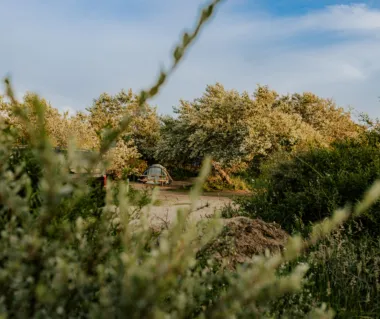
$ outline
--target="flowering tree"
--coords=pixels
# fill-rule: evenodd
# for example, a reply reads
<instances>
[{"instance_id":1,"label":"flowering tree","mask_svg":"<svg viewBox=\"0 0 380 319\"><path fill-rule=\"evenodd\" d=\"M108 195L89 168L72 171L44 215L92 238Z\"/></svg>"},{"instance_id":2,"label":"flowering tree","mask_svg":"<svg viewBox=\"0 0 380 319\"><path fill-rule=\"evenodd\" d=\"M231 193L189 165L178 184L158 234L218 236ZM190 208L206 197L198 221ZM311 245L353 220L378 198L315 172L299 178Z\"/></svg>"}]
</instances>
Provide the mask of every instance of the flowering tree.
<instances>
[{"instance_id":1,"label":"flowering tree","mask_svg":"<svg viewBox=\"0 0 380 319\"><path fill-rule=\"evenodd\" d=\"M33 93L26 93L23 98L22 102L17 110L0 95L0 109L3 116L12 127L17 130L18 139L16 140L17 144L27 144L30 138L30 127L34 128L37 127L37 116L34 105L37 101L45 109L44 126L50 138L51 143L55 147L67 148L70 138L74 138L78 148L95 149L98 147L98 141L95 133L90 124L86 115L80 112L73 116L71 116L66 112L62 114L47 101L45 99L37 98L37 95ZM27 123L15 114L23 111L27 119Z\"/></svg>"},{"instance_id":2,"label":"flowering tree","mask_svg":"<svg viewBox=\"0 0 380 319\"><path fill-rule=\"evenodd\" d=\"M130 114L132 120L125 132L121 135L107 155L110 164L109 169L116 177L120 177L124 174L131 174L140 172L146 168L146 160L153 160L156 143L159 138L159 120L155 109L145 105L144 110L138 109L138 97L130 92L126 93L122 91L114 96L109 95L105 93L95 100L92 107L88 109L88 114L79 111L72 117L67 112L61 113L44 99L38 98L38 102L45 110L44 125L52 146L56 147L67 148L70 140L74 139L78 148L84 149L99 150L102 135L105 130L115 128L125 114ZM37 115L34 107L36 95L28 92L24 97L22 102L17 110L0 95L0 109L2 117L17 131L17 144L27 144L30 138L30 127L37 127ZM22 111L26 114L27 121L23 121L14 113Z\"/></svg>"},{"instance_id":3,"label":"flowering tree","mask_svg":"<svg viewBox=\"0 0 380 319\"><path fill-rule=\"evenodd\" d=\"M206 155L211 155L213 159L225 169L231 172L236 172L245 168L257 155L266 156L281 149L291 151L306 147L312 144L327 145L337 139L356 135L359 128L350 118L350 114L337 107L331 100L322 99L310 93L282 96L265 86L259 86L251 97L247 92L240 93L235 90L226 90L220 83L207 86L203 96L191 102L181 100L179 106L173 110L178 114L177 118L167 117L163 118L162 138L156 156L165 162L174 162L182 164Z\"/></svg>"},{"instance_id":4,"label":"flowering tree","mask_svg":"<svg viewBox=\"0 0 380 319\"><path fill-rule=\"evenodd\" d=\"M145 103L143 108L139 107L139 97L130 90L126 92L122 90L117 94L113 96L106 93L101 94L98 99L95 99L92 106L86 110L89 112L88 118L90 125L100 139L105 130L117 127L123 116L129 115L131 119L128 126L123 132L116 142L116 144L109 154L112 163L111 170L119 177L124 173L134 173L141 172L146 166L146 162L154 160L154 154L158 140L160 136L159 132L160 123L155 109Z\"/></svg>"}]
</instances>

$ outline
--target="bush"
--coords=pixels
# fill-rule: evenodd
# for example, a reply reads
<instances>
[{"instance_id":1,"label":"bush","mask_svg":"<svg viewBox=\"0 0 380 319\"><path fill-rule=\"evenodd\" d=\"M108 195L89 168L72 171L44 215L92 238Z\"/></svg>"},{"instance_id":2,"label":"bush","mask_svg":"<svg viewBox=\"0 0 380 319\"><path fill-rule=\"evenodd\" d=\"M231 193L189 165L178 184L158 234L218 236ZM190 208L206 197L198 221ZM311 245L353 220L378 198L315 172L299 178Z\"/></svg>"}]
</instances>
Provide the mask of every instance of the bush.
<instances>
[{"instance_id":1,"label":"bush","mask_svg":"<svg viewBox=\"0 0 380 319\"><path fill-rule=\"evenodd\" d=\"M225 210L226 217L240 214L263 218L268 221L276 221L289 231L294 231L308 234L312 223L331 216L334 210L348 202L355 206L367 188L368 184L380 177L379 133L371 132L357 139L334 143L330 149L315 149L292 157L279 154L262 166L262 175L255 182L255 195L250 198L244 198L237 200L241 205L239 212L233 209ZM300 293L284 296L272 304L272 314L277 317L284 316L291 318L303 318L304 314L323 302L335 309L338 318L350 318L360 316L376 317L380 306L379 301L380 287L379 282L380 260L378 255L380 241L380 206L378 201L370 210L315 247L297 262L307 262L311 267L304 281L304 288ZM285 275L289 269L285 265L280 274Z\"/></svg>"},{"instance_id":2,"label":"bush","mask_svg":"<svg viewBox=\"0 0 380 319\"><path fill-rule=\"evenodd\" d=\"M41 205L41 201L39 189L40 185L40 180L43 175L43 169L35 153L31 147L26 145L21 147L12 148L12 150L7 163L9 171L20 176L26 175L30 181L30 185L23 187L18 194L29 199L31 212ZM82 216L85 211L92 211L91 206L94 210L103 207L105 203L105 195L106 193L101 179L89 176L85 178L87 196L81 199L78 203L74 200L70 200L70 209L66 206L66 202L63 202L66 217L72 216L74 218ZM67 161L67 152L65 154L66 159ZM74 212L69 214L69 211ZM78 209L82 212L77 211Z\"/></svg>"},{"instance_id":3,"label":"bush","mask_svg":"<svg viewBox=\"0 0 380 319\"><path fill-rule=\"evenodd\" d=\"M192 168L182 167L180 165L172 167L170 166L167 167L170 173L170 174L174 180L178 180L183 181L181 180L186 180L197 177L197 170Z\"/></svg>"},{"instance_id":4,"label":"bush","mask_svg":"<svg viewBox=\"0 0 380 319\"><path fill-rule=\"evenodd\" d=\"M248 189L247 183L244 180L244 179L239 176L230 176L230 183L227 183L220 175L216 174L211 176L207 179L207 180L204 186L204 190L207 191L221 191L225 190L240 191L248 191L249 187Z\"/></svg>"},{"instance_id":5,"label":"bush","mask_svg":"<svg viewBox=\"0 0 380 319\"><path fill-rule=\"evenodd\" d=\"M38 195L39 180L42 175L42 168L32 151L29 147L25 146L23 147L19 147L13 148L10 157L9 155L8 166L10 171L15 174L26 174L30 180L30 184L31 188L29 198L31 202L31 209L36 208L40 203L40 199ZM27 188L23 188L25 189L20 190L20 194L25 196L27 192ZM20 170L17 173L17 168Z\"/></svg>"},{"instance_id":6,"label":"bush","mask_svg":"<svg viewBox=\"0 0 380 319\"><path fill-rule=\"evenodd\" d=\"M288 231L307 231L312 223L330 216L334 210L349 203L353 205L361 198L369 185L380 177L380 151L379 147L372 137L368 139L365 135L362 139L353 139L333 144L331 148L311 150L305 153L296 155L289 159L279 160L263 168L263 174L255 183L255 195L248 199L244 198L239 201L244 213L252 217L260 217L267 221L275 221L280 224ZM363 224L364 228L372 234L379 235L380 219L380 207L379 203L358 220Z\"/></svg>"}]
</instances>

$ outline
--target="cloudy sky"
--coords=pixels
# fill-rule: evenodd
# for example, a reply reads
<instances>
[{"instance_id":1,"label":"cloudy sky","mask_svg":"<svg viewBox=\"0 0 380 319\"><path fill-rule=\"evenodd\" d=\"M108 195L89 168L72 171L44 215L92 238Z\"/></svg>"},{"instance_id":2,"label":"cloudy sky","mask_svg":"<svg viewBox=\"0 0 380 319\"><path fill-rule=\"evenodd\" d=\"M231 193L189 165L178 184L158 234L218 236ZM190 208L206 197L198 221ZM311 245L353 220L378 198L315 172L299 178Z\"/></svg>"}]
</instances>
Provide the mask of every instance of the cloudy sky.
<instances>
[{"instance_id":1,"label":"cloudy sky","mask_svg":"<svg viewBox=\"0 0 380 319\"><path fill-rule=\"evenodd\" d=\"M192 99L201 95L206 85L221 82L225 87L253 92L257 84L265 84L281 93L311 91L321 96L333 98L339 105L366 112L373 116L380 116L380 0L358 2L325 0L225 0L212 21L205 29L173 76L152 104L157 105L160 113L170 113L180 98ZM11 75L16 91L21 94L28 90L40 93L59 109L82 110L90 105L93 99L103 92L117 93L121 88L138 90L149 87L162 65L168 65L173 45L178 39L183 28L192 28L202 0L15 0L0 0L0 77Z\"/></svg>"}]
</instances>

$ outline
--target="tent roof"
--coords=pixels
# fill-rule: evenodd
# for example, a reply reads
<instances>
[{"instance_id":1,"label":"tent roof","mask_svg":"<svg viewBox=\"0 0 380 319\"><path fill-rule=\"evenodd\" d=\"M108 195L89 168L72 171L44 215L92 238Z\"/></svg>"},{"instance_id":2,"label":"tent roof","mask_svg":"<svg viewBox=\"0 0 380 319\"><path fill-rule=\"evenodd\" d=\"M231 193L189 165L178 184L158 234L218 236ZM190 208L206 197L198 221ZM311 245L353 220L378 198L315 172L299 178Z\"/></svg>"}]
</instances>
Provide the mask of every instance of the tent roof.
<instances>
[{"instance_id":1,"label":"tent roof","mask_svg":"<svg viewBox=\"0 0 380 319\"><path fill-rule=\"evenodd\" d=\"M151 168L160 168L166 173L167 177L171 180L173 180L168 171L165 167L159 164L154 164L150 166L146 169L149 170Z\"/></svg>"},{"instance_id":2,"label":"tent roof","mask_svg":"<svg viewBox=\"0 0 380 319\"><path fill-rule=\"evenodd\" d=\"M167 169L163 166L159 164L154 164L148 167L151 168L156 167L161 168L165 170Z\"/></svg>"}]
</instances>

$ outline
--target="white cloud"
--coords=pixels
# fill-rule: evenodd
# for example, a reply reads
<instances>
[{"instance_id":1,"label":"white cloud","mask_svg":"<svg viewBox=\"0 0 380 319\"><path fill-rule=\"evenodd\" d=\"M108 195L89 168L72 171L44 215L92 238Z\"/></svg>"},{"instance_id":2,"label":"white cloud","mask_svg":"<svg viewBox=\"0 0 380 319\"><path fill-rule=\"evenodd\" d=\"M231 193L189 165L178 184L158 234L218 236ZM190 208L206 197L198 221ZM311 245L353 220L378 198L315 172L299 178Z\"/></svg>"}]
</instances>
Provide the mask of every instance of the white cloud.
<instances>
[{"instance_id":1,"label":"white cloud","mask_svg":"<svg viewBox=\"0 0 380 319\"><path fill-rule=\"evenodd\" d=\"M320 27L329 30L336 30L348 32L365 31L374 31L378 32L380 29L380 12L377 10L371 10L364 4L357 4L355 5L342 5L330 6L324 11L309 14L301 20L305 27Z\"/></svg>"},{"instance_id":2,"label":"white cloud","mask_svg":"<svg viewBox=\"0 0 380 319\"><path fill-rule=\"evenodd\" d=\"M300 16L278 17L260 12L242 15L235 13L233 8L238 2L227 2L218 13L217 17L208 25L183 62L155 101L161 113L169 113L180 98L191 99L201 95L206 85L219 81L227 87L253 92L257 83L265 84L282 93L310 90L325 97L332 97L343 106L351 105L374 116L380 116L380 104L378 100L380 93L380 32L380 11L361 5L332 6ZM172 46L179 37L179 30L193 26L197 9L202 1L176 1L140 0L139 6L154 7L143 16L123 20L95 15L78 19L69 6L75 2L68 1L58 7L42 5L36 0L7 2L0 0L0 8L8 8L0 11L0 37L2 44L0 55L0 77L11 72L17 89L22 91L31 90L39 92L61 110L67 105L77 109L83 109L91 104L93 98L105 91L114 93L123 88L141 89L151 84L162 63L168 63Z\"/></svg>"}]
</instances>

